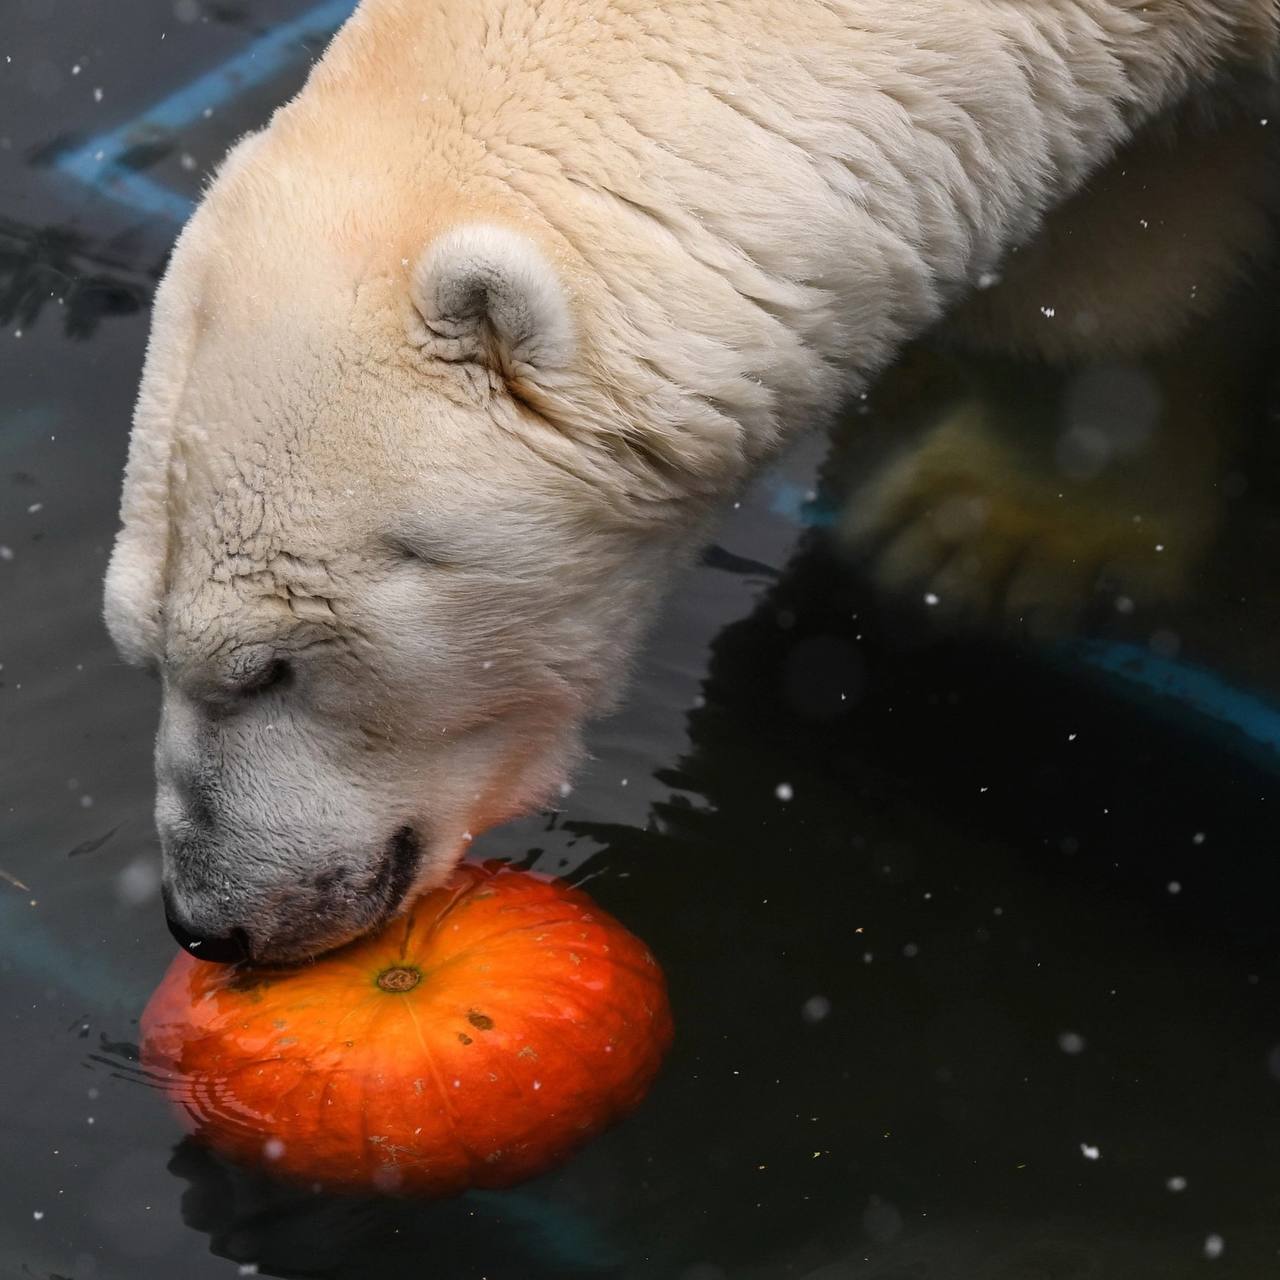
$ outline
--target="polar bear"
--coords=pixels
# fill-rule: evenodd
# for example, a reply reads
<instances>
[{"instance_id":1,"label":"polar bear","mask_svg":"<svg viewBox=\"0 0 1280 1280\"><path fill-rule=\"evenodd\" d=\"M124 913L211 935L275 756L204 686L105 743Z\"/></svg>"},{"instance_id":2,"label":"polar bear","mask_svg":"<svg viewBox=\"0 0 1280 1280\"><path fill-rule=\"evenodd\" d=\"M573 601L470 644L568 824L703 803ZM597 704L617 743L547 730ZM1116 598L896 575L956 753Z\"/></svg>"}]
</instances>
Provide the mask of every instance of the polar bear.
<instances>
[{"instance_id":1,"label":"polar bear","mask_svg":"<svg viewBox=\"0 0 1280 1280\"><path fill-rule=\"evenodd\" d=\"M199 956L280 961L312 956L361 934L448 871L469 834L540 801L573 764L584 718L610 704L673 567L685 559L720 502L787 439L821 421L988 272L1146 121L1237 67L1271 58L1278 33L1274 0L725 0L707 5L627 0L364 0L293 100L231 151L179 241L158 293L106 587L105 620L123 657L158 670L164 689L155 760L165 906L176 935Z\"/></svg>"}]
</instances>

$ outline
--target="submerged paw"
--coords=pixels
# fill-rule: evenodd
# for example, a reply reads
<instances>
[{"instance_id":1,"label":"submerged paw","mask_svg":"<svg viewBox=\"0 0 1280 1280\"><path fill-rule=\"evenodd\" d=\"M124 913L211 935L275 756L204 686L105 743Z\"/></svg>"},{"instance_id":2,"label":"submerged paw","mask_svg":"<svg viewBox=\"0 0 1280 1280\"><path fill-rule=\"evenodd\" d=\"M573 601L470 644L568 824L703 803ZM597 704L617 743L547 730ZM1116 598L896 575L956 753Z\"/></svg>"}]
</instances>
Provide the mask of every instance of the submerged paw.
<instances>
[{"instance_id":1,"label":"submerged paw","mask_svg":"<svg viewBox=\"0 0 1280 1280\"><path fill-rule=\"evenodd\" d=\"M963 415L935 430L912 451L886 465L850 498L837 532L844 545L865 559L878 585L895 594L917 594L940 621L961 625L1005 624L1036 634L1054 634L1070 628L1102 589L1144 601L1175 596L1182 591L1196 544L1169 519L1135 510L1109 493L1107 503L1066 487L1056 476L1037 469Z\"/></svg>"}]
</instances>

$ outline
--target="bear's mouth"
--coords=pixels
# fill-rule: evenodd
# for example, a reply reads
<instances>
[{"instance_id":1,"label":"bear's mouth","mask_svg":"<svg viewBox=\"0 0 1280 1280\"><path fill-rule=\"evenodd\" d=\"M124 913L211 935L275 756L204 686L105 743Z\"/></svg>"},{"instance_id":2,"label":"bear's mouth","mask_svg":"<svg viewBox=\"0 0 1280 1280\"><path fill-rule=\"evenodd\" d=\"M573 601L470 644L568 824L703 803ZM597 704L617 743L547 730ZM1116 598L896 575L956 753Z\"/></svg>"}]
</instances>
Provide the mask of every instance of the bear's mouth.
<instances>
[{"instance_id":1,"label":"bear's mouth","mask_svg":"<svg viewBox=\"0 0 1280 1280\"><path fill-rule=\"evenodd\" d=\"M250 956L247 937L240 930L236 930L244 944L245 954L235 958L252 965L287 966L306 964L326 954L340 949L381 928L400 906L415 880L423 855L423 843L416 830L406 825L396 830L386 844L379 869L365 886L357 916L322 907L314 913L311 929L304 934L289 930L265 935L256 939Z\"/></svg>"},{"instance_id":2,"label":"bear's mouth","mask_svg":"<svg viewBox=\"0 0 1280 1280\"><path fill-rule=\"evenodd\" d=\"M371 886L370 895L381 904L380 921L387 919L399 907L415 878L422 858L422 842L416 831L408 825L398 828L388 842L381 867Z\"/></svg>"}]
</instances>

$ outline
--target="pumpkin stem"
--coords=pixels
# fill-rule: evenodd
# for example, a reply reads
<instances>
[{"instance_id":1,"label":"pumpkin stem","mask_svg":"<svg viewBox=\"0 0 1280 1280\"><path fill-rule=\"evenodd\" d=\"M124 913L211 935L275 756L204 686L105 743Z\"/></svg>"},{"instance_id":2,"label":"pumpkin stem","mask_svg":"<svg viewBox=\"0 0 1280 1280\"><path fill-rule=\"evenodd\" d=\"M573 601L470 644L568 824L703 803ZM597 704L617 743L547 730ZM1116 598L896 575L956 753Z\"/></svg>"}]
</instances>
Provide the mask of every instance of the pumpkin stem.
<instances>
[{"instance_id":1,"label":"pumpkin stem","mask_svg":"<svg viewBox=\"0 0 1280 1280\"><path fill-rule=\"evenodd\" d=\"M383 971L377 976L376 983L379 988L387 992L400 993L409 991L418 985L422 976L419 970L407 967L394 967Z\"/></svg>"}]
</instances>

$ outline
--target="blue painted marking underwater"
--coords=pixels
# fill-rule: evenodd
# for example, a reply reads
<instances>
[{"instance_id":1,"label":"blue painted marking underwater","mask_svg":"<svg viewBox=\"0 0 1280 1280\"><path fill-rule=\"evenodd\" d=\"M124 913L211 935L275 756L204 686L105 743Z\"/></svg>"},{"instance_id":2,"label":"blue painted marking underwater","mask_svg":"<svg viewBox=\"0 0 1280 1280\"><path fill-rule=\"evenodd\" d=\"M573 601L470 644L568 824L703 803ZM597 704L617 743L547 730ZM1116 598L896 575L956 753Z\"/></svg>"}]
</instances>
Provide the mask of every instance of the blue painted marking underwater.
<instances>
[{"instance_id":1,"label":"blue painted marking underwater","mask_svg":"<svg viewBox=\"0 0 1280 1280\"><path fill-rule=\"evenodd\" d=\"M1269 756L1280 755L1280 710L1256 695L1232 687L1223 678L1204 668L1156 656L1140 646L1118 642L1074 641L1057 646L1052 655L1069 665L1088 667L1119 679L1136 692L1153 695L1177 709L1236 731ZM835 523L836 513L828 503L812 498L798 486L779 478L768 478L771 511L803 528L826 528Z\"/></svg>"},{"instance_id":2,"label":"blue painted marking underwater","mask_svg":"<svg viewBox=\"0 0 1280 1280\"><path fill-rule=\"evenodd\" d=\"M57 170L148 216L159 216L176 223L184 223L194 206L189 198L120 163L120 157L147 136L171 134L283 71L304 56L304 42L327 34L342 23L355 8L355 0L324 0L299 16L257 37L243 50L149 108L139 116L95 137L57 158Z\"/></svg>"},{"instance_id":3,"label":"blue painted marking underwater","mask_svg":"<svg viewBox=\"0 0 1280 1280\"><path fill-rule=\"evenodd\" d=\"M1071 661L1117 677L1138 689L1171 701L1181 708L1235 730L1270 754L1280 752L1280 710L1256 695L1234 688L1213 672L1193 665L1161 658L1133 644L1078 641L1061 646L1060 653Z\"/></svg>"},{"instance_id":4,"label":"blue painted marking underwater","mask_svg":"<svg viewBox=\"0 0 1280 1280\"><path fill-rule=\"evenodd\" d=\"M780 477L771 477L766 481L770 495L770 508L773 513L804 528L824 528L832 526L836 521L835 509L815 498L809 492L797 485Z\"/></svg>"}]
</instances>

